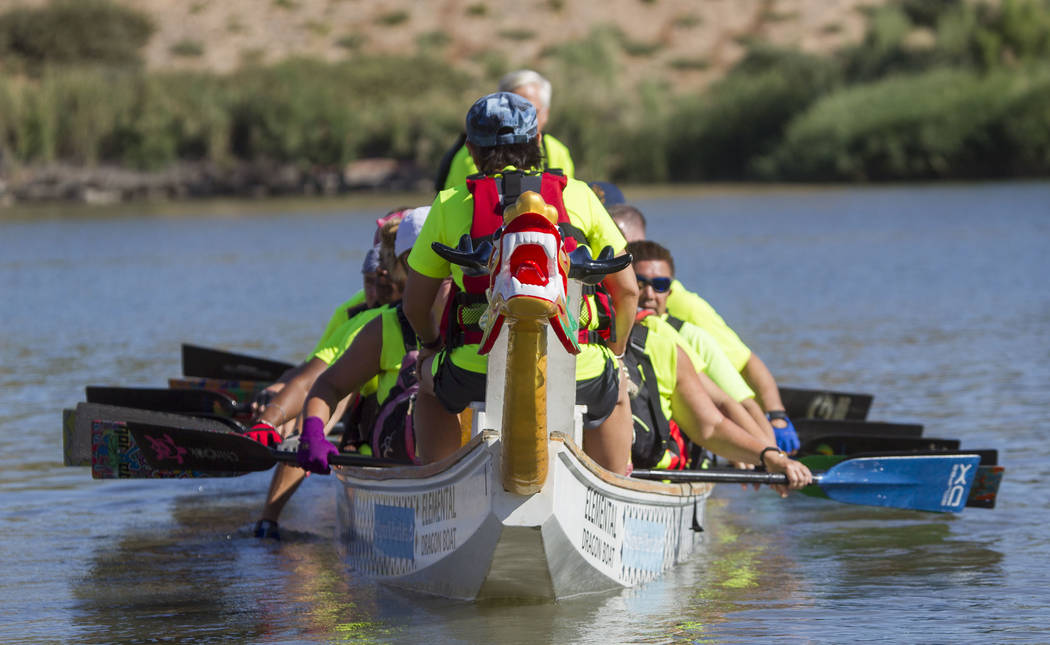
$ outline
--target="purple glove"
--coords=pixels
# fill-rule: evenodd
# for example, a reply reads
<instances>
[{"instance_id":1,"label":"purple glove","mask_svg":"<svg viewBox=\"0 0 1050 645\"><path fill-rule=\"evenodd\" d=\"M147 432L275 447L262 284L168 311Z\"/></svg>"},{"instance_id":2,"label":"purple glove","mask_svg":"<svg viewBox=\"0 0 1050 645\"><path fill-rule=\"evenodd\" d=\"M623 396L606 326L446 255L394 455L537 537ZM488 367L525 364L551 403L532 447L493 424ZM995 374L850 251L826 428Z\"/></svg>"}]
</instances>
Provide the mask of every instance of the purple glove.
<instances>
[{"instance_id":1,"label":"purple glove","mask_svg":"<svg viewBox=\"0 0 1050 645\"><path fill-rule=\"evenodd\" d=\"M312 416L305 419L300 437L297 455L297 461L300 467L307 471L322 474L330 474L328 460L330 456L338 453L338 448L325 438L324 423L319 417Z\"/></svg>"}]
</instances>

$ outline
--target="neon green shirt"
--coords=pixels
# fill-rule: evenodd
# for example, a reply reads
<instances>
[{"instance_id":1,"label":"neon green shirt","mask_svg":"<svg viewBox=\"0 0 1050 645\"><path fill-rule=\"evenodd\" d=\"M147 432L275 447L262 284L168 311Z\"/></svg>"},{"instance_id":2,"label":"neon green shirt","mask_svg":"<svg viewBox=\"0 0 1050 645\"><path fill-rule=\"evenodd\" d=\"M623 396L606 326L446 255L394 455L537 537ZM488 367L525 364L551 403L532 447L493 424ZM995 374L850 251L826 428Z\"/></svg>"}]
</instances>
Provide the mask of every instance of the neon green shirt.
<instances>
[{"instance_id":1,"label":"neon green shirt","mask_svg":"<svg viewBox=\"0 0 1050 645\"><path fill-rule=\"evenodd\" d=\"M731 363L714 338L706 331L689 322L683 322L682 327L678 332L681 344L690 353L690 357L697 371L705 374L734 400L739 402L749 398L754 398L754 393ZM666 321L668 314L664 314L661 318Z\"/></svg>"},{"instance_id":2,"label":"neon green shirt","mask_svg":"<svg viewBox=\"0 0 1050 645\"><path fill-rule=\"evenodd\" d=\"M712 306L698 295L685 289L678 280L673 280L666 304L668 314L699 327L710 334L714 338L737 372L742 370L750 358L751 351L725 322Z\"/></svg>"},{"instance_id":3,"label":"neon green shirt","mask_svg":"<svg viewBox=\"0 0 1050 645\"><path fill-rule=\"evenodd\" d=\"M566 146L549 134L544 134L542 139L543 169L556 168L561 169L564 175L570 178L574 178L574 164ZM444 185L445 189L464 185L467 177L479 172L466 146L462 145L453 158Z\"/></svg>"},{"instance_id":4,"label":"neon green shirt","mask_svg":"<svg viewBox=\"0 0 1050 645\"><path fill-rule=\"evenodd\" d=\"M307 358L308 361L318 352L322 350L328 343L333 333L340 327L349 320L347 313L349 309L355 308L365 303L365 293L363 289L357 292L348 300L337 307L330 318L319 340Z\"/></svg>"},{"instance_id":5,"label":"neon green shirt","mask_svg":"<svg viewBox=\"0 0 1050 645\"><path fill-rule=\"evenodd\" d=\"M473 197L464 184L439 193L432 204L430 212L408 258L409 267L421 274L439 280L451 275L461 289L463 274L461 267L449 263L432 250L431 244L436 241L454 248L462 235L470 233L473 217ZM606 246L610 246L618 254L624 250L626 242L622 234L591 189L583 182L569 179L562 196L570 222L582 231L588 241L592 255L596 256ZM577 381L593 378L601 374L607 360L611 355L607 348L594 344L585 344L577 358ZM477 353L478 345L459 346L451 351L451 359L460 368L479 373L487 372L487 357ZM597 317L592 310L590 319L594 321Z\"/></svg>"}]
</instances>

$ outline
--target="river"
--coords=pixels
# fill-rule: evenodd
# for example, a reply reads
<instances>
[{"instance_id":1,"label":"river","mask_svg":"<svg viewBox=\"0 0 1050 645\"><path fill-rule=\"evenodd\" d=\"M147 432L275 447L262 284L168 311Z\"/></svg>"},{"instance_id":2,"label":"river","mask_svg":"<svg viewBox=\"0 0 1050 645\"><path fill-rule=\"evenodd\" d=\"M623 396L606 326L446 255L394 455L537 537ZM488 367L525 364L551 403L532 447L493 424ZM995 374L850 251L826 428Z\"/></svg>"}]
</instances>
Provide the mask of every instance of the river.
<instances>
[{"instance_id":1,"label":"river","mask_svg":"<svg viewBox=\"0 0 1050 645\"><path fill-rule=\"evenodd\" d=\"M708 190L636 199L650 221L649 236L673 250L680 279L704 295L766 362L782 384L871 392L876 398L869 418L926 424L925 435L960 439L965 448L996 448L1007 471L995 510L971 509L954 516L844 505L829 501L721 486L712 497L702 552L655 583L617 593L546 604L453 602L388 590L341 567L333 543L333 478L311 476L285 512L282 542L259 541L250 534L269 479L266 472L237 478L163 481L92 481L88 469L62 467L60 411L83 399L84 385L162 385L180 372L179 344L187 342L296 361L311 347L333 306L357 288L363 248L382 207L342 213L309 202L285 207L180 205L184 213L94 209L0 217L0 641L7 643L226 642L490 643L1050 642L1050 533L1050 441L1050 186L1047 182L933 186Z\"/></svg>"}]
</instances>

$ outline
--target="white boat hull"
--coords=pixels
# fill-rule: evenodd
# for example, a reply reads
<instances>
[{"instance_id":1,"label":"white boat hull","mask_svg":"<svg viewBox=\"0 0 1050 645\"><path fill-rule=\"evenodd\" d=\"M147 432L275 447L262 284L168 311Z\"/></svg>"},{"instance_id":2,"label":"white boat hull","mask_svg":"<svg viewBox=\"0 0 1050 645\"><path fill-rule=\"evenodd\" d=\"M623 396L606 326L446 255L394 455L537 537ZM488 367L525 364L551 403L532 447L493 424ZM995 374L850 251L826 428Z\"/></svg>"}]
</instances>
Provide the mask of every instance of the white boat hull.
<instances>
[{"instance_id":1,"label":"white boat hull","mask_svg":"<svg viewBox=\"0 0 1050 645\"><path fill-rule=\"evenodd\" d=\"M387 584L446 597L464 599L503 598L557 599L633 586L656 578L669 568L689 557L699 540L705 501L713 486L642 482L612 475L598 467L566 438L554 432L550 443L549 474L541 492L526 497L507 493L501 485L499 439L488 431L479 435L450 459L429 466L391 469L340 468L337 473L342 484L338 501L339 541L348 566Z\"/></svg>"}]
</instances>

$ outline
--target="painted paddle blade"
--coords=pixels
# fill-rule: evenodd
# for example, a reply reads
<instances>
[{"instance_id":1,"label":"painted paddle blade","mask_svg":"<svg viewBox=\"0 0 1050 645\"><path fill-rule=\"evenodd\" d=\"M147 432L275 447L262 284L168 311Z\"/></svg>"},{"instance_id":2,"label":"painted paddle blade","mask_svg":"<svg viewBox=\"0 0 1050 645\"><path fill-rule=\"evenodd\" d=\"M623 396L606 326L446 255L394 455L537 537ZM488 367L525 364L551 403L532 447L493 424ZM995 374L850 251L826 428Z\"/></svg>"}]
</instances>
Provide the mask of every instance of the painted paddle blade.
<instances>
[{"instance_id":1,"label":"painted paddle blade","mask_svg":"<svg viewBox=\"0 0 1050 645\"><path fill-rule=\"evenodd\" d=\"M982 465L978 469L976 478L967 500L966 506L980 508L991 509L995 507L998 492L1002 479L1005 470L1003 466L993 465Z\"/></svg>"},{"instance_id":2,"label":"painted paddle blade","mask_svg":"<svg viewBox=\"0 0 1050 645\"><path fill-rule=\"evenodd\" d=\"M805 418L845 420L865 420L873 401L873 394L840 392L827 390L780 387L779 390L782 402L788 415L794 421Z\"/></svg>"},{"instance_id":3,"label":"painted paddle blade","mask_svg":"<svg viewBox=\"0 0 1050 645\"><path fill-rule=\"evenodd\" d=\"M150 467L162 470L187 470L201 472L245 473L266 470L275 465L276 461L269 448L241 435L230 433L220 433L141 423L129 422L127 427Z\"/></svg>"},{"instance_id":4,"label":"painted paddle blade","mask_svg":"<svg viewBox=\"0 0 1050 645\"><path fill-rule=\"evenodd\" d=\"M182 368L184 376L224 379L246 379L272 382L278 379L292 365L288 363L189 344L182 344Z\"/></svg>"},{"instance_id":5,"label":"painted paddle blade","mask_svg":"<svg viewBox=\"0 0 1050 645\"><path fill-rule=\"evenodd\" d=\"M125 426L128 420L161 425L170 425L223 433L229 432L226 423L232 419L213 420L145 410L86 403L79 403L72 415L64 414L64 462L71 466L90 466L93 479L195 477L201 474L188 471L158 471L150 467Z\"/></svg>"},{"instance_id":6,"label":"painted paddle blade","mask_svg":"<svg viewBox=\"0 0 1050 645\"><path fill-rule=\"evenodd\" d=\"M829 498L845 503L938 512L958 512L963 509L976 476L980 457L976 455L929 455L851 458L838 463L820 477L819 486Z\"/></svg>"},{"instance_id":7,"label":"painted paddle blade","mask_svg":"<svg viewBox=\"0 0 1050 645\"><path fill-rule=\"evenodd\" d=\"M168 378L168 387L177 390L205 390L217 392L229 397L234 401L239 409L246 409L255 395L269 385L269 381L219 379L199 377L192 377L188 378Z\"/></svg>"}]
</instances>

